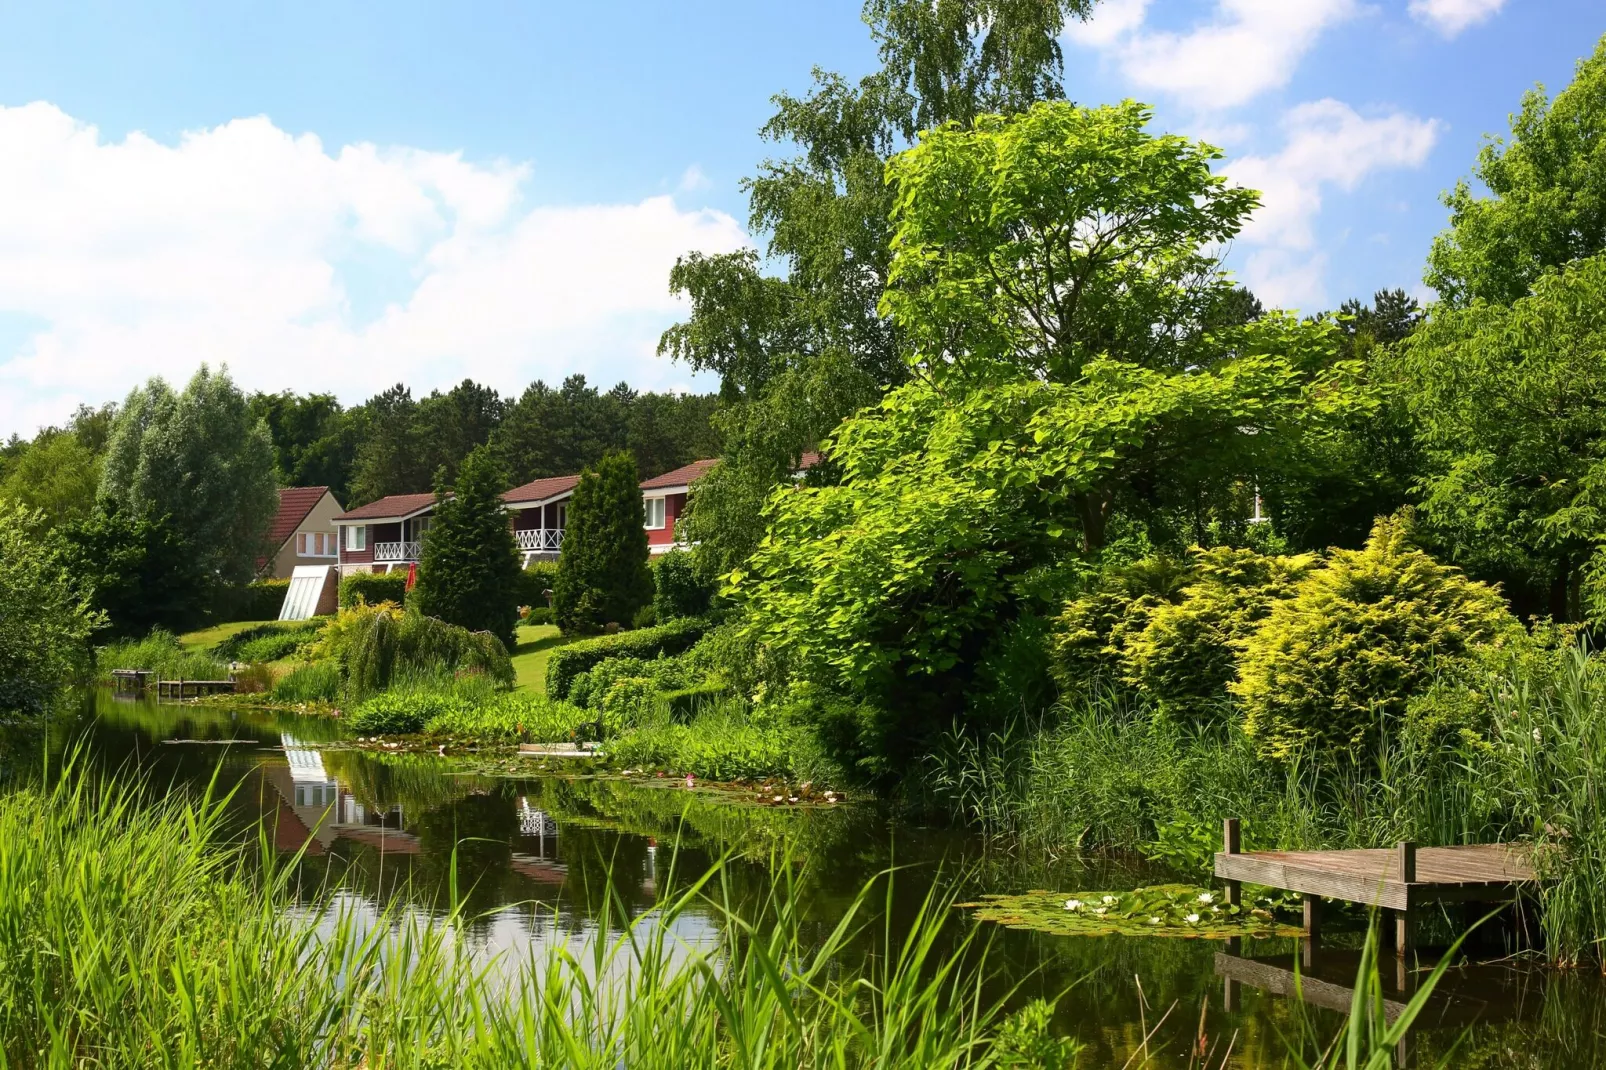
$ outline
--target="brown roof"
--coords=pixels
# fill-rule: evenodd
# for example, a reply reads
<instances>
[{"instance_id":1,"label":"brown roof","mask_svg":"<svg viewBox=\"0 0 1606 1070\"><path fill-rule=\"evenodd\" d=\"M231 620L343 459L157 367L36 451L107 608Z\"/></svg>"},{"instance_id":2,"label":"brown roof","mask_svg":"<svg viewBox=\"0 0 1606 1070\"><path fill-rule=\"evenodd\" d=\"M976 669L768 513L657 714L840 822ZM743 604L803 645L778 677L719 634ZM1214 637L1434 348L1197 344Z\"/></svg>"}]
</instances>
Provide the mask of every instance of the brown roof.
<instances>
[{"instance_id":1,"label":"brown roof","mask_svg":"<svg viewBox=\"0 0 1606 1070\"><path fill-rule=\"evenodd\" d=\"M408 516L432 504L435 497L433 493L420 493L388 496L338 515L334 519L343 521L373 519L388 519Z\"/></svg>"},{"instance_id":2,"label":"brown roof","mask_svg":"<svg viewBox=\"0 0 1606 1070\"><path fill-rule=\"evenodd\" d=\"M821 459L821 454L817 451L806 451L801 454L798 466L798 471L806 471L819 463Z\"/></svg>"},{"instance_id":3,"label":"brown roof","mask_svg":"<svg viewBox=\"0 0 1606 1070\"><path fill-rule=\"evenodd\" d=\"M270 544L276 549L283 546L329 489L325 486L280 488L278 509L270 528L269 537Z\"/></svg>"},{"instance_id":4,"label":"brown roof","mask_svg":"<svg viewBox=\"0 0 1606 1070\"><path fill-rule=\"evenodd\" d=\"M580 478L577 474L537 479L503 493L503 500L512 503L543 501L572 491Z\"/></svg>"},{"instance_id":5,"label":"brown roof","mask_svg":"<svg viewBox=\"0 0 1606 1070\"><path fill-rule=\"evenodd\" d=\"M688 485L694 482L719 462L717 458L699 460L682 467L644 481L639 485L642 490L660 489Z\"/></svg>"}]
</instances>

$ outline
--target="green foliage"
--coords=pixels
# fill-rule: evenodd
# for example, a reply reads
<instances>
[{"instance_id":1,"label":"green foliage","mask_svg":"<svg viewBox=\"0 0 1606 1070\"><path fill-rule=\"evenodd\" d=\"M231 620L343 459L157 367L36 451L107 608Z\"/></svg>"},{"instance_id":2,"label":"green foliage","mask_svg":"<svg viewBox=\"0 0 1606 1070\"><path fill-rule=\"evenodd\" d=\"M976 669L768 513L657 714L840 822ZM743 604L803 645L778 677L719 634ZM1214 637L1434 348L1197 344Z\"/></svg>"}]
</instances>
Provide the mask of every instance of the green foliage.
<instances>
[{"instance_id":1,"label":"green foliage","mask_svg":"<svg viewBox=\"0 0 1606 1070\"><path fill-rule=\"evenodd\" d=\"M350 482L356 451L363 435L363 410L345 410L334 395L314 393L303 396L287 390L277 394L255 393L250 397L250 411L266 425L272 444L276 475L281 487L327 486L339 501L350 502Z\"/></svg>"},{"instance_id":2,"label":"green foliage","mask_svg":"<svg viewBox=\"0 0 1606 1070\"><path fill-rule=\"evenodd\" d=\"M510 687L515 679L510 657L498 639L487 632L473 632L412 611L404 612L388 603L377 606L360 605L342 613L327 625L314 655L336 659L340 665L349 695L357 699L389 689L394 683L459 674L477 674L499 686Z\"/></svg>"},{"instance_id":3,"label":"green foliage","mask_svg":"<svg viewBox=\"0 0 1606 1070\"><path fill-rule=\"evenodd\" d=\"M1324 567L1307 574L1291 597L1275 602L1257 630L1245 642L1233 691L1243 703L1247 730L1265 755L1279 759L1331 760L1374 753L1380 730L1404 717L1409 697L1426 687L1439 665L1456 663L1480 643L1514 642L1521 630L1494 588L1467 579L1458 569L1440 564L1413 544L1409 519L1380 519L1363 551L1337 550Z\"/></svg>"},{"instance_id":4,"label":"green foliage","mask_svg":"<svg viewBox=\"0 0 1606 1070\"><path fill-rule=\"evenodd\" d=\"M809 732L800 726L757 721L730 705L709 708L687 723L673 723L666 717L639 726L609 740L608 753L612 763L630 767L659 769L677 774L690 773L699 777L723 781L812 775L811 762L820 762Z\"/></svg>"},{"instance_id":5,"label":"green foliage","mask_svg":"<svg viewBox=\"0 0 1606 1070\"><path fill-rule=\"evenodd\" d=\"M657 622L666 622L675 618L705 616L709 611L715 586L698 572L691 554L683 550L675 549L654 558L651 563L655 591L652 606Z\"/></svg>"},{"instance_id":6,"label":"green foliage","mask_svg":"<svg viewBox=\"0 0 1606 1070\"><path fill-rule=\"evenodd\" d=\"M490 632L510 650L514 644L521 593L521 577L513 535L500 496L506 488L505 472L488 449L478 448L463 461L454 493L448 496L443 486L437 488L434 520L424 537L414 593L420 613L475 631Z\"/></svg>"},{"instance_id":7,"label":"green foliage","mask_svg":"<svg viewBox=\"0 0 1606 1070\"><path fill-rule=\"evenodd\" d=\"M277 702L297 704L308 703L333 703L340 698L344 685L339 663L331 659L325 659L298 665L277 680L271 690L271 698Z\"/></svg>"},{"instance_id":8,"label":"green foliage","mask_svg":"<svg viewBox=\"0 0 1606 1070\"><path fill-rule=\"evenodd\" d=\"M218 658L228 661L258 662L281 660L318 641L324 621L306 621L265 624L237 632L215 645L212 652Z\"/></svg>"},{"instance_id":9,"label":"green foliage","mask_svg":"<svg viewBox=\"0 0 1606 1070\"><path fill-rule=\"evenodd\" d=\"M519 605L531 607L532 611L544 611L550 616L551 607L548 592L553 591L557 582L558 562L554 561L537 560L524 567L521 573L519 587ZM549 619L538 623L550 623ZM537 623L537 621L528 621L525 623Z\"/></svg>"},{"instance_id":10,"label":"green foliage","mask_svg":"<svg viewBox=\"0 0 1606 1070\"><path fill-rule=\"evenodd\" d=\"M1223 892L1187 885L1157 885L1124 891L1038 892L984 895L979 902L955 904L971 910L976 920L1064 936L1105 936L1109 935L1225 939L1247 936L1263 938L1300 935L1301 927L1278 922L1268 910L1225 903Z\"/></svg>"},{"instance_id":11,"label":"green foliage","mask_svg":"<svg viewBox=\"0 0 1606 1070\"><path fill-rule=\"evenodd\" d=\"M7 466L0 481L0 497L42 512L52 526L85 520L94 508L101 468L101 456L89 449L73 431L50 428L40 432L15 464Z\"/></svg>"},{"instance_id":12,"label":"green foliage","mask_svg":"<svg viewBox=\"0 0 1606 1070\"><path fill-rule=\"evenodd\" d=\"M46 530L45 515L13 502L0 499L0 709L41 709L62 687L85 676L90 662L88 640L105 619L87 603L69 571L58 539Z\"/></svg>"},{"instance_id":13,"label":"green foliage","mask_svg":"<svg viewBox=\"0 0 1606 1070\"><path fill-rule=\"evenodd\" d=\"M142 516L102 505L82 520L61 527L64 555L74 576L90 591L90 603L107 617L109 638L126 638L143 635L157 627L181 633L199 625L215 603L216 579L193 557L182 536L167 519ZM276 605L269 616L276 617L280 609Z\"/></svg>"},{"instance_id":14,"label":"green foliage","mask_svg":"<svg viewBox=\"0 0 1606 1070\"><path fill-rule=\"evenodd\" d=\"M608 623L629 624L641 608L651 602L653 581L649 567L643 503L634 461L627 452L606 455L596 468L581 475L568 508L567 523L554 593L556 622L565 633L595 633Z\"/></svg>"},{"instance_id":15,"label":"green foliage","mask_svg":"<svg viewBox=\"0 0 1606 1070\"><path fill-rule=\"evenodd\" d=\"M158 378L131 392L120 409L108 445L98 498L134 515L166 516L194 558L223 583L246 583L256 572L256 561L267 552L266 535L278 505L271 442L267 432L225 370L213 374L204 365L179 395Z\"/></svg>"},{"instance_id":16,"label":"green foliage","mask_svg":"<svg viewBox=\"0 0 1606 1070\"><path fill-rule=\"evenodd\" d=\"M363 702L347 719L347 725L351 731L360 735L405 735L419 733L431 719L446 712L460 708L461 702L448 693L408 689L377 694Z\"/></svg>"},{"instance_id":17,"label":"green foliage","mask_svg":"<svg viewBox=\"0 0 1606 1070\"><path fill-rule=\"evenodd\" d=\"M343 610L352 608L361 600L372 607L386 601L400 605L406 597L406 572L394 572L386 574L357 572L344 576L339 580L338 595L339 608Z\"/></svg>"},{"instance_id":18,"label":"green foliage","mask_svg":"<svg viewBox=\"0 0 1606 1070\"><path fill-rule=\"evenodd\" d=\"M703 618L684 618L649 628L580 640L554 650L548 662L546 681L546 695L556 699L568 699L576 677L609 658L653 659L661 655L674 656L691 648L709 630L710 622Z\"/></svg>"},{"instance_id":19,"label":"green foliage","mask_svg":"<svg viewBox=\"0 0 1606 1070\"><path fill-rule=\"evenodd\" d=\"M276 620L281 612L290 584L290 579L256 579L248 584L220 589L214 592L214 611L212 617L213 623L226 623L240 621Z\"/></svg>"},{"instance_id":20,"label":"green foliage","mask_svg":"<svg viewBox=\"0 0 1606 1070\"><path fill-rule=\"evenodd\" d=\"M1449 552L1451 559L1485 575L1515 580L1515 595L1533 591L1527 606L1561 620L1579 619L1580 569L1600 542L1606 519L1599 501L1606 477L1601 457L1606 447L1606 368L1597 356L1606 349L1606 254L1578 262L1535 281L1532 294L1506 306L1479 303L1465 310L1439 305L1393 361L1426 451L1428 466L1421 478L1422 512L1428 535Z\"/></svg>"},{"instance_id":21,"label":"green foliage","mask_svg":"<svg viewBox=\"0 0 1606 1070\"><path fill-rule=\"evenodd\" d=\"M651 660L627 656L607 657L573 679L567 698L575 705L584 708L599 708L616 682L627 679L644 679L660 690L675 690L687 685L688 669L680 659L660 657Z\"/></svg>"},{"instance_id":22,"label":"green foliage","mask_svg":"<svg viewBox=\"0 0 1606 1070\"><path fill-rule=\"evenodd\" d=\"M104 677L115 669L135 669L152 671L167 679L222 680L228 677L228 662L209 652L189 650L181 646L176 637L161 629L156 629L143 638L119 640L98 648L95 653L96 667Z\"/></svg>"},{"instance_id":23,"label":"green foliage","mask_svg":"<svg viewBox=\"0 0 1606 1070\"><path fill-rule=\"evenodd\" d=\"M1470 307L1480 300L1493 305L1508 305L1529 294L1539 279L1570 263L1606 252L1606 42L1604 38L1591 57L1579 62L1573 83L1551 100L1538 88L1525 95L1520 112L1512 116L1509 140L1489 139L1482 147L1472 175L1488 195L1479 195L1464 179L1445 198L1452 225L1434 241L1425 279L1449 306Z\"/></svg>"},{"instance_id":24,"label":"green foliage","mask_svg":"<svg viewBox=\"0 0 1606 1070\"><path fill-rule=\"evenodd\" d=\"M526 692L496 694L490 701L450 704L431 716L424 724L423 730L426 735L472 739L476 741L557 743L573 741L581 724L593 721L596 715L569 704Z\"/></svg>"}]
</instances>

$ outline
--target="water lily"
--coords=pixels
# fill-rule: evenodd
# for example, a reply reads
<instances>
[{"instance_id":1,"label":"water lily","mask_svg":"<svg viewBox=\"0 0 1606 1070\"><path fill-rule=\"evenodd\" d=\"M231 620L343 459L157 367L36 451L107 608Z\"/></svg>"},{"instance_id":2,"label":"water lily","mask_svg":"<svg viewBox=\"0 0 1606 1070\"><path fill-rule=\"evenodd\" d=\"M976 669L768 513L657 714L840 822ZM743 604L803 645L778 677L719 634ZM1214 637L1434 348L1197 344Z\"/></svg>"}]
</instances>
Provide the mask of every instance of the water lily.
<instances>
[{"instance_id":1,"label":"water lily","mask_svg":"<svg viewBox=\"0 0 1606 1070\"><path fill-rule=\"evenodd\" d=\"M1200 915L1196 913L1188 915L1185 920L1191 924L1197 924L1200 920Z\"/></svg>"},{"instance_id":2,"label":"water lily","mask_svg":"<svg viewBox=\"0 0 1606 1070\"><path fill-rule=\"evenodd\" d=\"M1214 898L1213 893L1206 891L1200 893L1197 897L1197 902L1204 904L1209 904L1213 902Z\"/></svg>"},{"instance_id":3,"label":"water lily","mask_svg":"<svg viewBox=\"0 0 1606 1070\"><path fill-rule=\"evenodd\" d=\"M1065 909L1069 911L1079 911L1083 905L1082 901L1073 898L1066 901Z\"/></svg>"},{"instance_id":4,"label":"water lily","mask_svg":"<svg viewBox=\"0 0 1606 1070\"><path fill-rule=\"evenodd\" d=\"M1149 919L1149 923L1155 925L1161 924L1161 918L1156 916L1151 916Z\"/></svg>"},{"instance_id":5,"label":"water lily","mask_svg":"<svg viewBox=\"0 0 1606 1070\"><path fill-rule=\"evenodd\" d=\"M1112 905L1117 902L1117 897L1112 895L1104 895L1101 901L1107 906Z\"/></svg>"},{"instance_id":6,"label":"water lily","mask_svg":"<svg viewBox=\"0 0 1606 1070\"><path fill-rule=\"evenodd\" d=\"M1101 907L1093 909L1093 913L1096 915L1103 915L1107 912L1107 908Z\"/></svg>"}]
</instances>

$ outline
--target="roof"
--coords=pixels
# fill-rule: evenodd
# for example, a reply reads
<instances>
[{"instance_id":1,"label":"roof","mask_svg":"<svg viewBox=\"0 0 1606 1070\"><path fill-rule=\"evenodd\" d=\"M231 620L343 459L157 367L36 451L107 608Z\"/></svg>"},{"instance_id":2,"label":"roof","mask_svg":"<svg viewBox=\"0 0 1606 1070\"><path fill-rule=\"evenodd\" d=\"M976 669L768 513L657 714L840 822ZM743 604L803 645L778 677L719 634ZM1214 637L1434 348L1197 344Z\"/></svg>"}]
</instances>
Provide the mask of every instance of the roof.
<instances>
[{"instance_id":1,"label":"roof","mask_svg":"<svg viewBox=\"0 0 1606 1070\"><path fill-rule=\"evenodd\" d=\"M327 486L283 488L279 489L279 504L269 532L269 542L275 548L281 547L296 531L312 510L330 490Z\"/></svg>"},{"instance_id":2,"label":"roof","mask_svg":"<svg viewBox=\"0 0 1606 1070\"><path fill-rule=\"evenodd\" d=\"M664 489L687 486L694 482L719 462L717 458L699 460L682 467L644 481L639 485L642 490Z\"/></svg>"},{"instance_id":3,"label":"roof","mask_svg":"<svg viewBox=\"0 0 1606 1070\"><path fill-rule=\"evenodd\" d=\"M510 503L539 502L572 492L579 480L578 474L537 479L502 493L502 499Z\"/></svg>"},{"instance_id":4,"label":"roof","mask_svg":"<svg viewBox=\"0 0 1606 1070\"><path fill-rule=\"evenodd\" d=\"M434 493L421 493L387 496L334 517L336 521L370 520L377 519L396 519L408 517L434 504L435 498Z\"/></svg>"},{"instance_id":5,"label":"roof","mask_svg":"<svg viewBox=\"0 0 1606 1070\"><path fill-rule=\"evenodd\" d=\"M821 454L817 451L806 451L801 454L797 469L800 472L809 470L820 462L821 458Z\"/></svg>"}]
</instances>

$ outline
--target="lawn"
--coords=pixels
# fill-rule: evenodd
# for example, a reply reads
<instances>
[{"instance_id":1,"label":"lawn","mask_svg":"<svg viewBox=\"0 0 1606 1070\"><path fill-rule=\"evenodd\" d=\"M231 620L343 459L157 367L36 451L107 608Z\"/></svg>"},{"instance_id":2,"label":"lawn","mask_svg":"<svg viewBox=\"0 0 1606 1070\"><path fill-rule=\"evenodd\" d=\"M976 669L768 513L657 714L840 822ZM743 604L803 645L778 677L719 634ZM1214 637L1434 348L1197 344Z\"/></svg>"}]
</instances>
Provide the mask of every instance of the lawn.
<instances>
[{"instance_id":1,"label":"lawn","mask_svg":"<svg viewBox=\"0 0 1606 1070\"><path fill-rule=\"evenodd\" d=\"M553 650L572 640L561 635L557 627L553 625L518 626L512 661L516 676L516 689L544 693L547 663Z\"/></svg>"},{"instance_id":2,"label":"lawn","mask_svg":"<svg viewBox=\"0 0 1606 1070\"><path fill-rule=\"evenodd\" d=\"M245 621L220 624L204 629L183 634L179 638L180 645L187 650L198 651L209 650L223 640L242 631L272 622L264 621Z\"/></svg>"}]
</instances>

